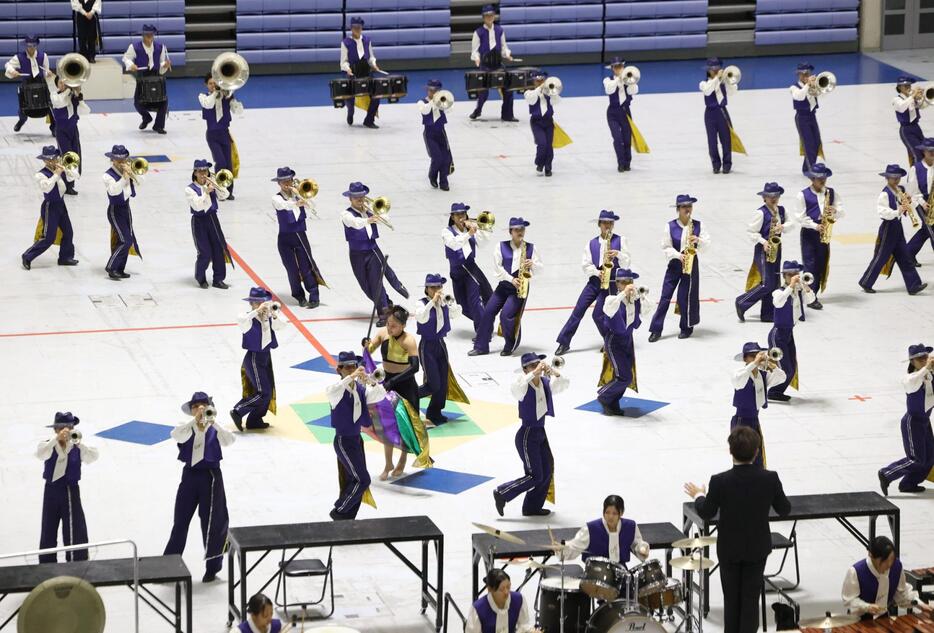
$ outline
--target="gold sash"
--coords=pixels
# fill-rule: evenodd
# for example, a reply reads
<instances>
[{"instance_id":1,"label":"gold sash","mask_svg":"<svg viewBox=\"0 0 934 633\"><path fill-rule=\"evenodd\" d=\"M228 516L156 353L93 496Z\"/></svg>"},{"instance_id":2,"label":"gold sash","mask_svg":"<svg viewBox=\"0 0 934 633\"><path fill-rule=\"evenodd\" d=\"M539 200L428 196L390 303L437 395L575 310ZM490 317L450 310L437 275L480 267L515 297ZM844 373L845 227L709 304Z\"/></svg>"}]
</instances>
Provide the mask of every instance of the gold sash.
<instances>
[{"instance_id":1,"label":"gold sash","mask_svg":"<svg viewBox=\"0 0 934 633\"><path fill-rule=\"evenodd\" d=\"M631 129L632 145L633 149L638 153L650 153L650 150L644 138L631 117L632 116L626 115Z\"/></svg>"},{"instance_id":2,"label":"gold sash","mask_svg":"<svg viewBox=\"0 0 934 633\"><path fill-rule=\"evenodd\" d=\"M731 147L732 152L747 155L747 152L740 138L731 125L729 128L730 131Z\"/></svg>"},{"instance_id":3,"label":"gold sash","mask_svg":"<svg viewBox=\"0 0 934 633\"><path fill-rule=\"evenodd\" d=\"M554 122L553 148L558 149L562 148L572 143L572 140L558 123Z\"/></svg>"},{"instance_id":4,"label":"gold sash","mask_svg":"<svg viewBox=\"0 0 934 633\"><path fill-rule=\"evenodd\" d=\"M254 395L256 392L255 388L249 380L247 374L246 369L241 366L242 398L248 398ZM276 415L276 391L274 386L273 388L268 411ZM270 373L272 376L272 368L270 365Z\"/></svg>"},{"instance_id":5,"label":"gold sash","mask_svg":"<svg viewBox=\"0 0 934 633\"><path fill-rule=\"evenodd\" d=\"M43 217L40 215L36 228L34 236L34 241L38 241L45 237L45 226ZM55 245L60 245L63 238L63 233L60 227L57 229L55 239L53 243Z\"/></svg>"},{"instance_id":6,"label":"gold sash","mask_svg":"<svg viewBox=\"0 0 934 633\"><path fill-rule=\"evenodd\" d=\"M338 459L337 463L338 467L339 493L344 489L346 483L349 478L342 463ZM377 507L375 500L372 495L369 487L367 487L362 496L362 502L376 509Z\"/></svg>"}]
</instances>

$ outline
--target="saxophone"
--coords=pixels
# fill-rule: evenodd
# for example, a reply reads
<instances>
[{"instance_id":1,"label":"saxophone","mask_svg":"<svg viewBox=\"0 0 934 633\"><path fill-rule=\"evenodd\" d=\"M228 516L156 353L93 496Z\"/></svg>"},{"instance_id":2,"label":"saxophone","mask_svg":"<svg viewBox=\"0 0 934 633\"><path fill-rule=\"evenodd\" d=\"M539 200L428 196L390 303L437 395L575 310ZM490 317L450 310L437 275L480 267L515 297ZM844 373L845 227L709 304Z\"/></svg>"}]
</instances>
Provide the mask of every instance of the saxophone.
<instances>
[{"instance_id":1,"label":"saxophone","mask_svg":"<svg viewBox=\"0 0 934 633\"><path fill-rule=\"evenodd\" d=\"M600 281L600 289L605 290L609 289L613 267L613 263L609 255L610 250L612 249L611 244L612 232L608 232L605 240L605 252L603 262L600 269L599 279Z\"/></svg>"},{"instance_id":2,"label":"saxophone","mask_svg":"<svg viewBox=\"0 0 934 633\"><path fill-rule=\"evenodd\" d=\"M913 205L911 196L906 192L902 190L897 190L897 203L899 207L908 217L911 223L913 229L919 228L921 223L918 215Z\"/></svg>"},{"instance_id":3,"label":"saxophone","mask_svg":"<svg viewBox=\"0 0 934 633\"><path fill-rule=\"evenodd\" d=\"M524 269L527 258L526 255L526 244L523 240L520 244L520 256L518 272L518 276L520 284L517 290L517 297L520 299L526 299L528 295L530 281L532 276L531 272Z\"/></svg>"},{"instance_id":4,"label":"saxophone","mask_svg":"<svg viewBox=\"0 0 934 633\"><path fill-rule=\"evenodd\" d=\"M769 228L768 241L766 256L767 263L775 263L778 257L779 249L781 245L782 225L779 211L776 207L776 211L772 213L772 220Z\"/></svg>"},{"instance_id":5,"label":"saxophone","mask_svg":"<svg viewBox=\"0 0 934 633\"><path fill-rule=\"evenodd\" d=\"M934 226L934 187L932 187L927 200L928 208L925 216L925 220L928 225Z\"/></svg>"},{"instance_id":6,"label":"saxophone","mask_svg":"<svg viewBox=\"0 0 934 633\"><path fill-rule=\"evenodd\" d=\"M692 218L689 222L687 229L688 239L688 244L683 251L684 257L682 264L682 273L688 275L692 273L695 255L696 255L696 247L690 242L690 238L693 234L694 228L694 223Z\"/></svg>"},{"instance_id":7,"label":"saxophone","mask_svg":"<svg viewBox=\"0 0 934 633\"><path fill-rule=\"evenodd\" d=\"M836 221L834 215L828 212L828 209L831 208L830 188L825 188L824 193L824 203L823 210L821 214L820 241L823 244L829 244L831 240L833 225Z\"/></svg>"}]
</instances>

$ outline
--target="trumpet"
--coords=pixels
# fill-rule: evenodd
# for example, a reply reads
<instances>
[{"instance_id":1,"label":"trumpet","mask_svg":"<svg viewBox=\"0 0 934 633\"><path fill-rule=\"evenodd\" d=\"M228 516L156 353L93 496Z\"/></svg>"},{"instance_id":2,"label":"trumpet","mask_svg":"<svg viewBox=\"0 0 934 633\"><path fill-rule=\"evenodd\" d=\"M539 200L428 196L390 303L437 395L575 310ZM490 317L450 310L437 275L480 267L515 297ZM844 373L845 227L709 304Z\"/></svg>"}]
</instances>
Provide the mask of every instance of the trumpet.
<instances>
[{"instance_id":1,"label":"trumpet","mask_svg":"<svg viewBox=\"0 0 934 633\"><path fill-rule=\"evenodd\" d=\"M811 94L816 95L821 94L828 94L834 90L837 84L837 79L834 73L827 71L823 71L817 75L813 84L810 90Z\"/></svg>"},{"instance_id":2,"label":"trumpet","mask_svg":"<svg viewBox=\"0 0 934 633\"><path fill-rule=\"evenodd\" d=\"M549 366L555 369L559 369L563 368L566 364L566 360L561 356L555 356L549 361Z\"/></svg>"},{"instance_id":3,"label":"trumpet","mask_svg":"<svg viewBox=\"0 0 934 633\"><path fill-rule=\"evenodd\" d=\"M79 444L82 438L82 434L79 430L73 429L70 434L70 440L75 444Z\"/></svg>"},{"instance_id":4,"label":"trumpet","mask_svg":"<svg viewBox=\"0 0 934 633\"><path fill-rule=\"evenodd\" d=\"M547 96L551 97L560 95L563 89L563 82L557 77L548 77L543 84L543 93Z\"/></svg>"},{"instance_id":5,"label":"trumpet","mask_svg":"<svg viewBox=\"0 0 934 633\"><path fill-rule=\"evenodd\" d=\"M378 222L384 225L389 229L394 230L393 226L385 216L388 214L391 207L391 203L389 197L381 196L374 199L366 196L364 199L367 209L373 216L377 218Z\"/></svg>"},{"instance_id":6,"label":"trumpet","mask_svg":"<svg viewBox=\"0 0 934 633\"><path fill-rule=\"evenodd\" d=\"M56 67L56 73L64 84L71 88L78 88L88 80L91 72L91 66L87 59L82 55L78 53L70 53L63 56L59 61Z\"/></svg>"},{"instance_id":7,"label":"trumpet","mask_svg":"<svg viewBox=\"0 0 934 633\"><path fill-rule=\"evenodd\" d=\"M61 157L61 164L64 169L74 171L78 169L80 165L80 157L75 151L68 151Z\"/></svg>"},{"instance_id":8,"label":"trumpet","mask_svg":"<svg viewBox=\"0 0 934 633\"><path fill-rule=\"evenodd\" d=\"M225 52L217 56L212 64L211 71L211 75L219 89L229 92L236 90L246 84L250 74L249 65L245 59L239 54L232 52Z\"/></svg>"},{"instance_id":9,"label":"trumpet","mask_svg":"<svg viewBox=\"0 0 934 633\"><path fill-rule=\"evenodd\" d=\"M233 182L233 175L231 171L226 169L222 169L213 174L209 174L206 181L216 188L228 188Z\"/></svg>"},{"instance_id":10,"label":"trumpet","mask_svg":"<svg viewBox=\"0 0 934 633\"><path fill-rule=\"evenodd\" d=\"M455 305L456 301L455 297L449 293L445 293L441 299L441 303L446 306L450 307Z\"/></svg>"},{"instance_id":11,"label":"trumpet","mask_svg":"<svg viewBox=\"0 0 934 633\"><path fill-rule=\"evenodd\" d=\"M371 385L375 385L383 382L386 378L386 374L385 370L382 366L378 366L370 373L365 375L365 382Z\"/></svg>"},{"instance_id":12,"label":"trumpet","mask_svg":"<svg viewBox=\"0 0 934 633\"><path fill-rule=\"evenodd\" d=\"M930 86L923 89L922 97L925 102L929 105L934 105L934 86Z\"/></svg>"},{"instance_id":13,"label":"trumpet","mask_svg":"<svg viewBox=\"0 0 934 633\"><path fill-rule=\"evenodd\" d=\"M443 111L447 111L454 105L455 99L453 93L447 90L439 90L433 97L432 101L436 107Z\"/></svg>"},{"instance_id":14,"label":"trumpet","mask_svg":"<svg viewBox=\"0 0 934 633\"><path fill-rule=\"evenodd\" d=\"M800 276L800 281L805 285L810 286L814 281L814 275L810 272L805 271Z\"/></svg>"},{"instance_id":15,"label":"trumpet","mask_svg":"<svg viewBox=\"0 0 934 633\"><path fill-rule=\"evenodd\" d=\"M635 66L626 66L619 77L624 85L635 85L641 80L641 71Z\"/></svg>"},{"instance_id":16,"label":"trumpet","mask_svg":"<svg viewBox=\"0 0 934 633\"><path fill-rule=\"evenodd\" d=\"M213 406L209 405L202 411L202 420L205 425L209 425L213 424L216 420L217 414L217 410Z\"/></svg>"},{"instance_id":17,"label":"trumpet","mask_svg":"<svg viewBox=\"0 0 934 633\"><path fill-rule=\"evenodd\" d=\"M634 304L635 301L644 299L648 296L649 292L648 288L644 286L639 286L635 288L634 294L631 299L628 294L624 294L623 297L625 302L630 305Z\"/></svg>"},{"instance_id":18,"label":"trumpet","mask_svg":"<svg viewBox=\"0 0 934 633\"><path fill-rule=\"evenodd\" d=\"M262 303L258 309L258 311L266 311L268 316L277 317L281 310L281 306L278 302L274 301L268 301L263 303Z\"/></svg>"},{"instance_id":19,"label":"trumpet","mask_svg":"<svg viewBox=\"0 0 934 633\"><path fill-rule=\"evenodd\" d=\"M474 221L477 226L478 230L490 232L492 231L495 224L495 215L489 211L482 211Z\"/></svg>"},{"instance_id":20,"label":"trumpet","mask_svg":"<svg viewBox=\"0 0 934 633\"><path fill-rule=\"evenodd\" d=\"M724 68L721 72L722 79L727 85L738 86L742 78L742 74L739 68L733 64Z\"/></svg>"},{"instance_id":21,"label":"trumpet","mask_svg":"<svg viewBox=\"0 0 934 633\"><path fill-rule=\"evenodd\" d=\"M777 347L773 347L768 350L768 358L772 363L776 363L780 362L783 358L784 354L782 350Z\"/></svg>"}]
</instances>

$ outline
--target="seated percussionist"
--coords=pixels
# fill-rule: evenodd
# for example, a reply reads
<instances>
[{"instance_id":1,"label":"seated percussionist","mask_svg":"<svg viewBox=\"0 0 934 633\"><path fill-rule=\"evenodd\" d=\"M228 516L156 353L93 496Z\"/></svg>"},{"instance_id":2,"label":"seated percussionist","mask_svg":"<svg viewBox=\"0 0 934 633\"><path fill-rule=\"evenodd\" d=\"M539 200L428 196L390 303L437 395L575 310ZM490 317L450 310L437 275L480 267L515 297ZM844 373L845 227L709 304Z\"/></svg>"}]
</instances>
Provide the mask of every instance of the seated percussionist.
<instances>
[{"instance_id":1,"label":"seated percussionist","mask_svg":"<svg viewBox=\"0 0 934 633\"><path fill-rule=\"evenodd\" d=\"M919 601L918 593L907 584L905 575L901 561L896 557L894 544L888 537L880 536L873 539L870 543L867 557L848 568L842 590L842 599L849 612L867 619L887 613L890 605L906 608L916 603L917 608L928 613L932 612L932 607Z\"/></svg>"},{"instance_id":2,"label":"seated percussionist","mask_svg":"<svg viewBox=\"0 0 934 633\"><path fill-rule=\"evenodd\" d=\"M501 569L494 568L487 575L485 579L487 594L475 601L469 611L464 633L541 633L540 629L534 628L534 621L530 615L528 605L519 591L512 592L510 577Z\"/></svg>"},{"instance_id":3,"label":"seated percussionist","mask_svg":"<svg viewBox=\"0 0 934 633\"><path fill-rule=\"evenodd\" d=\"M613 562L624 564L629 562L631 552L643 562L649 554L650 546L642 537L636 522L630 519L623 518L624 510L624 499L618 495L608 495L603 502L603 517L590 521L578 531L574 538L565 545L565 556L572 559L580 556L585 561L592 556L606 558Z\"/></svg>"},{"instance_id":4,"label":"seated percussionist","mask_svg":"<svg viewBox=\"0 0 934 633\"><path fill-rule=\"evenodd\" d=\"M238 633L280 633L283 628L282 622L278 619L274 617L274 609L273 602L265 594L259 593L251 597L247 605L247 611L248 615L246 619L240 623L237 629Z\"/></svg>"}]
</instances>

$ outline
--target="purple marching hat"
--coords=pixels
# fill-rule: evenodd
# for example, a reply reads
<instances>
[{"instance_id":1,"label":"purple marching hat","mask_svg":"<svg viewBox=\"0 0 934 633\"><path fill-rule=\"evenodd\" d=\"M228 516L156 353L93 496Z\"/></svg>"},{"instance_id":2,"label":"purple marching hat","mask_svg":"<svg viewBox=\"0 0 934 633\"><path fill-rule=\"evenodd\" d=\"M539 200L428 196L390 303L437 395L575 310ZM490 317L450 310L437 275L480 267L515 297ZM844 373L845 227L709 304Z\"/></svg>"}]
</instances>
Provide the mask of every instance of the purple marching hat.
<instances>
[{"instance_id":1,"label":"purple marching hat","mask_svg":"<svg viewBox=\"0 0 934 633\"><path fill-rule=\"evenodd\" d=\"M813 72L814 66L808 62L804 62L797 64L796 72L798 73L809 72Z\"/></svg>"},{"instance_id":2,"label":"purple marching hat","mask_svg":"<svg viewBox=\"0 0 934 633\"><path fill-rule=\"evenodd\" d=\"M492 4L484 4L481 10L481 15L493 14L497 13L496 12Z\"/></svg>"},{"instance_id":3,"label":"purple marching hat","mask_svg":"<svg viewBox=\"0 0 934 633\"><path fill-rule=\"evenodd\" d=\"M105 153L105 156L113 160L118 160L125 159L129 158L129 152L124 145L114 145L111 151Z\"/></svg>"},{"instance_id":4,"label":"purple marching hat","mask_svg":"<svg viewBox=\"0 0 934 633\"><path fill-rule=\"evenodd\" d=\"M757 342L748 342L743 345L742 352L734 357L735 360L742 361L744 356L752 354L757 354L763 351L767 351L766 349L761 347Z\"/></svg>"},{"instance_id":5,"label":"purple marching hat","mask_svg":"<svg viewBox=\"0 0 934 633\"><path fill-rule=\"evenodd\" d=\"M614 211L608 210L601 210L598 217L596 221L598 222L605 221L615 222L621 219Z\"/></svg>"},{"instance_id":6,"label":"purple marching hat","mask_svg":"<svg viewBox=\"0 0 934 633\"><path fill-rule=\"evenodd\" d=\"M451 204L450 214L461 213L466 213L470 208L470 206L464 203L460 202L456 202Z\"/></svg>"},{"instance_id":7,"label":"purple marching hat","mask_svg":"<svg viewBox=\"0 0 934 633\"><path fill-rule=\"evenodd\" d=\"M443 87L442 81L437 79L431 79L426 83L426 87L438 90L442 89Z\"/></svg>"},{"instance_id":8,"label":"purple marching hat","mask_svg":"<svg viewBox=\"0 0 934 633\"><path fill-rule=\"evenodd\" d=\"M890 164L886 166L886 167L884 172L879 173L880 176L888 178L898 178L903 177L907 175L907 171L899 166L898 164Z\"/></svg>"},{"instance_id":9,"label":"purple marching hat","mask_svg":"<svg viewBox=\"0 0 934 633\"><path fill-rule=\"evenodd\" d=\"M709 70L722 68L722 61L717 57L711 57L706 60L705 68Z\"/></svg>"},{"instance_id":10,"label":"purple marching hat","mask_svg":"<svg viewBox=\"0 0 934 633\"><path fill-rule=\"evenodd\" d=\"M788 260L783 263L782 268L782 273L795 273L800 272L804 270L804 266L795 260Z\"/></svg>"},{"instance_id":11,"label":"purple marching hat","mask_svg":"<svg viewBox=\"0 0 934 633\"><path fill-rule=\"evenodd\" d=\"M358 25L362 27L363 25L364 27L364 21L361 17L353 16L355 17L351 17L350 22L351 27Z\"/></svg>"},{"instance_id":12,"label":"purple marching hat","mask_svg":"<svg viewBox=\"0 0 934 633\"><path fill-rule=\"evenodd\" d=\"M60 151L54 144L49 146L44 146L40 155L36 156L37 159L48 161L53 160L62 155Z\"/></svg>"},{"instance_id":13,"label":"purple marching hat","mask_svg":"<svg viewBox=\"0 0 934 633\"><path fill-rule=\"evenodd\" d=\"M25 35L24 42L27 47L34 47L38 46L39 42L39 37L35 34Z\"/></svg>"},{"instance_id":14,"label":"purple marching hat","mask_svg":"<svg viewBox=\"0 0 934 633\"><path fill-rule=\"evenodd\" d=\"M523 228L529 226L530 222L526 221L521 217L511 217L509 222L508 229Z\"/></svg>"},{"instance_id":15,"label":"purple marching hat","mask_svg":"<svg viewBox=\"0 0 934 633\"><path fill-rule=\"evenodd\" d=\"M605 68L611 69L616 66L625 66L625 61L621 57L617 56L612 58L610 62Z\"/></svg>"},{"instance_id":16,"label":"purple marching hat","mask_svg":"<svg viewBox=\"0 0 934 633\"><path fill-rule=\"evenodd\" d=\"M922 151L929 151L934 152L934 138L929 137L925 139L918 145L914 148Z\"/></svg>"},{"instance_id":17,"label":"purple marching hat","mask_svg":"<svg viewBox=\"0 0 934 633\"><path fill-rule=\"evenodd\" d=\"M75 426L80 422L79 418L70 412L56 412L53 424L46 427L47 428L53 428L57 430L62 428Z\"/></svg>"},{"instance_id":18,"label":"purple marching hat","mask_svg":"<svg viewBox=\"0 0 934 633\"><path fill-rule=\"evenodd\" d=\"M825 179L833 175L833 171L823 163L816 163L811 166L811 169L804 173L810 179Z\"/></svg>"},{"instance_id":19,"label":"purple marching hat","mask_svg":"<svg viewBox=\"0 0 934 633\"><path fill-rule=\"evenodd\" d=\"M897 77L896 84L898 86L907 85L911 85L917 81L913 77L905 75Z\"/></svg>"},{"instance_id":20,"label":"purple marching hat","mask_svg":"<svg viewBox=\"0 0 934 633\"><path fill-rule=\"evenodd\" d=\"M270 301L272 300L272 294L267 289L260 287L252 287L250 290L250 296L241 300L251 302L258 302L260 303Z\"/></svg>"},{"instance_id":21,"label":"purple marching hat","mask_svg":"<svg viewBox=\"0 0 934 633\"><path fill-rule=\"evenodd\" d=\"M183 413L187 415L192 415L192 408L199 404L214 405L213 399L207 394L205 392L197 391L191 396L190 400L182 404L180 408Z\"/></svg>"},{"instance_id":22,"label":"purple marching hat","mask_svg":"<svg viewBox=\"0 0 934 633\"><path fill-rule=\"evenodd\" d=\"M548 78L549 74L546 70L540 69L536 71L535 71L533 75L534 80L535 79L543 79Z\"/></svg>"},{"instance_id":23,"label":"purple marching hat","mask_svg":"<svg viewBox=\"0 0 934 633\"><path fill-rule=\"evenodd\" d=\"M536 364L545 359L546 357L545 355L533 353L526 353L521 356L520 363L523 368L531 364Z\"/></svg>"},{"instance_id":24,"label":"purple marching hat","mask_svg":"<svg viewBox=\"0 0 934 633\"><path fill-rule=\"evenodd\" d=\"M357 355L351 351L343 351L338 353L337 364L338 367L353 365L354 366L359 366L362 362L362 357Z\"/></svg>"},{"instance_id":25,"label":"purple marching hat","mask_svg":"<svg viewBox=\"0 0 934 633\"><path fill-rule=\"evenodd\" d=\"M924 345L922 342L921 344L911 345L908 350L909 359L919 358L930 354L934 349L934 348Z\"/></svg>"},{"instance_id":26,"label":"purple marching hat","mask_svg":"<svg viewBox=\"0 0 934 633\"><path fill-rule=\"evenodd\" d=\"M287 167L281 167L277 169L276 177L272 178L271 181L276 182L287 180L293 180L296 174L291 168Z\"/></svg>"},{"instance_id":27,"label":"purple marching hat","mask_svg":"<svg viewBox=\"0 0 934 633\"><path fill-rule=\"evenodd\" d=\"M364 197L370 192L369 188L360 182L351 182L349 185L348 190L342 193L343 196L352 198L359 197Z\"/></svg>"},{"instance_id":28,"label":"purple marching hat","mask_svg":"<svg viewBox=\"0 0 934 633\"><path fill-rule=\"evenodd\" d=\"M673 207L676 208L687 205L692 205L697 202L697 199L693 197L689 194L680 194L676 196L676 201Z\"/></svg>"},{"instance_id":29,"label":"purple marching hat","mask_svg":"<svg viewBox=\"0 0 934 633\"><path fill-rule=\"evenodd\" d=\"M430 273L426 275L424 286L429 287L438 287L443 286L447 282L446 278L439 274L434 274Z\"/></svg>"},{"instance_id":30,"label":"purple marching hat","mask_svg":"<svg viewBox=\"0 0 934 633\"><path fill-rule=\"evenodd\" d=\"M149 24L143 24L141 30L142 34L150 34L154 35L158 33L158 30L155 25Z\"/></svg>"},{"instance_id":31,"label":"purple marching hat","mask_svg":"<svg viewBox=\"0 0 934 633\"><path fill-rule=\"evenodd\" d=\"M763 190L755 194L761 196L773 197L777 197L783 194L784 190L778 183L774 182L767 182L764 186Z\"/></svg>"},{"instance_id":32,"label":"purple marching hat","mask_svg":"<svg viewBox=\"0 0 934 633\"><path fill-rule=\"evenodd\" d=\"M629 269L621 268L617 268L614 272L613 279L614 281L625 280L625 279L634 280L639 278L639 275Z\"/></svg>"},{"instance_id":33,"label":"purple marching hat","mask_svg":"<svg viewBox=\"0 0 934 633\"><path fill-rule=\"evenodd\" d=\"M194 161L193 168L195 170L208 170L212 167L212 163L204 159L197 159Z\"/></svg>"}]
</instances>

